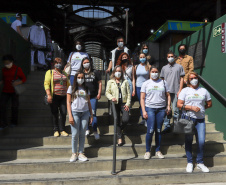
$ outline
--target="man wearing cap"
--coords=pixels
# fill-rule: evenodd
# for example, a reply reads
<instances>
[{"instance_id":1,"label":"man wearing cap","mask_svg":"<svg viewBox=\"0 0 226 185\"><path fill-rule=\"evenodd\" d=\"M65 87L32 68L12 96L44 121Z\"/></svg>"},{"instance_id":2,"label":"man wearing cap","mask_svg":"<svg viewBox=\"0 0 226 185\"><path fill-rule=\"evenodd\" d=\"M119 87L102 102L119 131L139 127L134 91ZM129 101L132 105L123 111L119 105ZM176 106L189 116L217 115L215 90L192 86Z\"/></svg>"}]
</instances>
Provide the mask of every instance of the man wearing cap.
<instances>
[{"instance_id":1,"label":"man wearing cap","mask_svg":"<svg viewBox=\"0 0 226 185\"><path fill-rule=\"evenodd\" d=\"M22 15L19 13L16 14L16 19L11 25L12 28L17 32L26 40L27 40L23 35L21 31L22 21L21 23L22 19Z\"/></svg>"}]
</instances>

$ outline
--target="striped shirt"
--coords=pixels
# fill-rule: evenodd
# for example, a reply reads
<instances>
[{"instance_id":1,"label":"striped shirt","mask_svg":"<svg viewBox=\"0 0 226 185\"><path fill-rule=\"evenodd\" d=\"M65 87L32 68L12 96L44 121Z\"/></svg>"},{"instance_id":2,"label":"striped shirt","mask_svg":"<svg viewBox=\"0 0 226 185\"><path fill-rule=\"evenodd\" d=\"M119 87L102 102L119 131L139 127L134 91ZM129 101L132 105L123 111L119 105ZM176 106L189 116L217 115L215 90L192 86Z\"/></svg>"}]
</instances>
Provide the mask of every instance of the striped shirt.
<instances>
[{"instance_id":1,"label":"striped shirt","mask_svg":"<svg viewBox=\"0 0 226 185\"><path fill-rule=\"evenodd\" d=\"M65 96L67 92L67 78L64 74L60 74L58 73L54 70L53 76L54 90L54 94L62 96Z\"/></svg>"}]
</instances>

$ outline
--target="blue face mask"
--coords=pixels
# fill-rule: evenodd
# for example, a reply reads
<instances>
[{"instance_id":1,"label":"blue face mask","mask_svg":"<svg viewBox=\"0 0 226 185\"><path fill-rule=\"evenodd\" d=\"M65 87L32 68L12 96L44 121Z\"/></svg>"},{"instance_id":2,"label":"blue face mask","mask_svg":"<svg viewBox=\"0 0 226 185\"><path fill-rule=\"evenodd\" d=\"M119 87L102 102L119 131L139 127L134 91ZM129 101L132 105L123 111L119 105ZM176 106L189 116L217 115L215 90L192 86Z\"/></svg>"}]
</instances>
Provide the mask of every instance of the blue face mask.
<instances>
[{"instance_id":1,"label":"blue face mask","mask_svg":"<svg viewBox=\"0 0 226 185\"><path fill-rule=\"evenodd\" d=\"M148 53L148 49L143 49L143 53L146 54Z\"/></svg>"},{"instance_id":2,"label":"blue face mask","mask_svg":"<svg viewBox=\"0 0 226 185\"><path fill-rule=\"evenodd\" d=\"M141 63L145 63L146 62L146 58L141 58L139 59Z\"/></svg>"}]
</instances>

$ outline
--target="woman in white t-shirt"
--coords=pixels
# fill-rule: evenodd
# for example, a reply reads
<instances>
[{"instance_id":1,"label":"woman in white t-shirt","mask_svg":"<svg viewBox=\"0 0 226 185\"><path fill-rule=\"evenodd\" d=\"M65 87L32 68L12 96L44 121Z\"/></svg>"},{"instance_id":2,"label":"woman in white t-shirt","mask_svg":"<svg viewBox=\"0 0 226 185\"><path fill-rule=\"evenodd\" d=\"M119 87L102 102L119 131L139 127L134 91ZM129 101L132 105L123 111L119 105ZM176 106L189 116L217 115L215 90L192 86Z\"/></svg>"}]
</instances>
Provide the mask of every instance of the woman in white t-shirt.
<instances>
[{"instance_id":1,"label":"woman in white t-shirt","mask_svg":"<svg viewBox=\"0 0 226 185\"><path fill-rule=\"evenodd\" d=\"M161 134L162 126L164 119L165 115L169 113L171 109L170 106L171 101L170 96L169 89L166 81L159 79L159 72L157 68L158 67L152 66L150 70L150 79L144 82L141 88L141 99L140 101L143 114L143 118L147 120L147 124L146 145L146 152L144 156L144 159L150 159L151 153L150 153L153 134L154 134L155 131L156 152L156 156L160 158L164 158L160 150L161 140ZM166 112L166 107L167 107L167 111Z\"/></svg>"},{"instance_id":2,"label":"woman in white t-shirt","mask_svg":"<svg viewBox=\"0 0 226 185\"><path fill-rule=\"evenodd\" d=\"M85 141L85 134L88 124L89 118L90 116L90 123L92 123L93 119L93 115L90 101L90 97L86 88L84 79L85 77L84 73L80 72L78 72L75 76L74 82L73 86L69 86L67 93L67 107L69 118L69 123L71 124L72 140L72 155L69 162L73 162L77 160L77 158L81 161L87 161L87 158L83 153ZM78 149L77 151L78 140L79 142L79 151Z\"/></svg>"},{"instance_id":3,"label":"woman in white t-shirt","mask_svg":"<svg viewBox=\"0 0 226 185\"><path fill-rule=\"evenodd\" d=\"M89 57L87 53L84 52L85 49L84 46L83 42L79 40L76 40L75 43L75 47L76 51L75 52L71 52L70 54L67 62L71 62L71 68L70 79L70 83L73 84L73 82L75 74L79 72L80 70L81 65L82 61L83 58L88 57Z\"/></svg>"},{"instance_id":4,"label":"woman in white t-shirt","mask_svg":"<svg viewBox=\"0 0 226 185\"><path fill-rule=\"evenodd\" d=\"M195 124L195 133L197 144L197 159L196 157L197 164L197 168L203 171L204 172L209 172L209 169L204 165L203 160L203 156L205 140L205 131L206 127L205 122L205 109L210 108L212 105L211 97L209 93L205 88L199 87L199 85L198 74L194 72L190 72L188 76L187 83L187 87L183 89L180 93L178 98L177 107L182 109L183 111L182 118L189 119L190 116L190 118ZM187 172L190 173L193 171L193 164L192 149L193 135L185 135L185 149L188 163L186 169Z\"/></svg>"}]
</instances>

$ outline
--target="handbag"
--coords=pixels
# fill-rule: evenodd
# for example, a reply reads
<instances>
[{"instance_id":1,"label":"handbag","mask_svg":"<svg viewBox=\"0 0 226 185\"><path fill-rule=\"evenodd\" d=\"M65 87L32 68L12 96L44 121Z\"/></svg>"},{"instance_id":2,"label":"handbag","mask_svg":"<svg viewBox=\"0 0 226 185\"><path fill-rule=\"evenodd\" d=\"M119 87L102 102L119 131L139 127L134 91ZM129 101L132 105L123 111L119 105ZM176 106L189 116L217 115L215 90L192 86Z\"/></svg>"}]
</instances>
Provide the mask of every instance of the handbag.
<instances>
[{"instance_id":1,"label":"handbag","mask_svg":"<svg viewBox=\"0 0 226 185\"><path fill-rule=\"evenodd\" d=\"M24 84L20 84L15 86L14 87L16 94L20 95L21 94L26 90L26 88ZM12 81L16 82L21 80L19 79L15 80L17 75L18 70L18 66L15 73L14 80Z\"/></svg>"},{"instance_id":2,"label":"handbag","mask_svg":"<svg viewBox=\"0 0 226 185\"><path fill-rule=\"evenodd\" d=\"M71 60L74 53L72 53L70 57L70 58L69 62L65 65L64 72L68 75L72 74L71 73Z\"/></svg>"},{"instance_id":3,"label":"handbag","mask_svg":"<svg viewBox=\"0 0 226 185\"><path fill-rule=\"evenodd\" d=\"M171 119L172 117L172 110L168 111L168 108L167 107L165 111L167 115L167 112L169 112L167 116L167 119ZM164 79L163 81L165 92L165 96L166 94L166 89Z\"/></svg>"},{"instance_id":4,"label":"handbag","mask_svg":"<svg viewBox=\"0 0 226 185\"><path fill-rule=\"evenodd\" d=\"M173 126L173 133L180 134L189 134L193 135L195 130L195 125L193 121L191 119L190 114L188 119L186 119L180 118L179 120L179 117L174 121Z\"/></svg>"},{"instance_id":5,"label":"handbag","mask_svg":"<svg viewBox=\"0 0 226 185\"><path fill-rule=\"evenodd\" d=\"M44 98L44 103L45 105L49 105L48 99L48 95L46 94ZM50 70L51 72L51 78L52 76L52 70ZM50 82L50 90L51 88L51 80Z\"/></svg>"}]
</instances>

